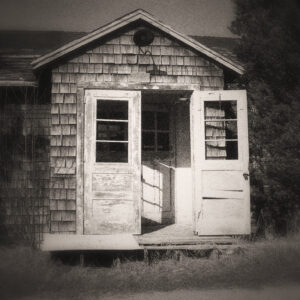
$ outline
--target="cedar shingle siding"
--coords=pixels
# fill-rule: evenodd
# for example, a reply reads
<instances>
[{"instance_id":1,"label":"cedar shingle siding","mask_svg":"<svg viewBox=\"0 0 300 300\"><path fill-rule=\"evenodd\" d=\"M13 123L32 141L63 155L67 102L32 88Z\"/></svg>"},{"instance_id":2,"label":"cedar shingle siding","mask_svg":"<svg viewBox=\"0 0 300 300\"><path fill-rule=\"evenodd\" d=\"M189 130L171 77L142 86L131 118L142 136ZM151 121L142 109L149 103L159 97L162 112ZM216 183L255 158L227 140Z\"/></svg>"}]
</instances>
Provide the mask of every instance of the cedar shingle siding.
<instances>
[{"instance_id":1,"label":"cedar shingle siding","mask_svg":"<svg viewBox=\"0 0 300 300\"><path fill-rule=\"evenodd\" d=\"M49 232L50 219L49 210L49 193L50 171L49 163L50 159L49 155L50 115L50 105L24 105L7 103L1 107L0 114L0 168L1 172L0 181L0 197L1 213L10 235L15 235L26 239L39 241L40 233L45 232ZM1 94L1 101L3 101L3 94Z\"/></svg>"}]
</instances>

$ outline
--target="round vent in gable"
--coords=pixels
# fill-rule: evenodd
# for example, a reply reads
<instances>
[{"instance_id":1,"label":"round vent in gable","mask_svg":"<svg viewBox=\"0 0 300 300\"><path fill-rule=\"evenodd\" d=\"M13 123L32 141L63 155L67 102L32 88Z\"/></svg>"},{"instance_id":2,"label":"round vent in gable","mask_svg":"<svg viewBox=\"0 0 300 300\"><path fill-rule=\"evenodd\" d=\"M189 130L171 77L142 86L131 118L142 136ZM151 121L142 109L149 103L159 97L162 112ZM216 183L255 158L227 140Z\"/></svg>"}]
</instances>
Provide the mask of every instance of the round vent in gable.
<instances>
[{"instance_id":1,"label":"round vent in gable","mask_svg":"<svg viewBox=\"0 0 300 300\"><path fill-rule=\"evenodd\" d=\"M133 40L136 45L140 47L147 46L151 44L152 43L154 39L154 35L152 31L148 29L144 28L145 29L140 29L136 31L133 37Z\"/></svg>"}]
</instances>

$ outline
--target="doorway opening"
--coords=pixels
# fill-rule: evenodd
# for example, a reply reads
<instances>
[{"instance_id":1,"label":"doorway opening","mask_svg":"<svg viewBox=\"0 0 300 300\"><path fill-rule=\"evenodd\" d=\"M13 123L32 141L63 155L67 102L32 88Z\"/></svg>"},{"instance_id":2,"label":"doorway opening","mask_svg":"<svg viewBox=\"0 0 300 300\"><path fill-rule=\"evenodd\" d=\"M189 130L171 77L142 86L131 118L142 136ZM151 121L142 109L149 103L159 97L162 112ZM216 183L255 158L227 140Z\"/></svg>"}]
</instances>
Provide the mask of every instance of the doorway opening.
<instances>
[{"instance_id":1,"label":"doorway opening","mask_svg":"<svg viewBox=\"0 0 300 300\"><path fill-rule=\"evenodd\" d=\"M144 91L142 95L142 145L141 149L142 153L142 188L141 205L142 227L142 233L146 233L159 230L167 226L177 223L180 219L180 212L182 203L185 199L180 198L181 188L177 183L178 178L177 167L183 167L190 168L190 155L189 104L188 97L184 98L185 94L180 91ZM190 222L192 222L192 210L191 201L186 201L187 206L183 211L190 208Z\"/></svg>"}]
</instances>

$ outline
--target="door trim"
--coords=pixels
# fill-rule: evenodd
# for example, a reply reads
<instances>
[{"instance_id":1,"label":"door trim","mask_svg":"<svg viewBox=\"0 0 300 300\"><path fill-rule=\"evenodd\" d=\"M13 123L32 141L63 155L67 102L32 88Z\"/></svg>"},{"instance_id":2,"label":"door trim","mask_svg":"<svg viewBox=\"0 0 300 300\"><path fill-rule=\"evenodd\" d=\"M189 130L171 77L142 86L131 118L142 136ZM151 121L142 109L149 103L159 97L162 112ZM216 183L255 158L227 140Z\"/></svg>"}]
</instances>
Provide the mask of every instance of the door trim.
<instances>
[{"instance_id":1,"label":"door trim","mask_svg":"<svg viewBox=\"0 0 300 300\"><path fill-rule=\"evenodd\" d=\"M83 212L84 198L84 117L85 113L84 108L84 88L77 88L77 130L76 135L77 135L76 158L76 234L82 235L84 231L84 221L83 217L84 211Z\"/></svg>"}]
</instances>

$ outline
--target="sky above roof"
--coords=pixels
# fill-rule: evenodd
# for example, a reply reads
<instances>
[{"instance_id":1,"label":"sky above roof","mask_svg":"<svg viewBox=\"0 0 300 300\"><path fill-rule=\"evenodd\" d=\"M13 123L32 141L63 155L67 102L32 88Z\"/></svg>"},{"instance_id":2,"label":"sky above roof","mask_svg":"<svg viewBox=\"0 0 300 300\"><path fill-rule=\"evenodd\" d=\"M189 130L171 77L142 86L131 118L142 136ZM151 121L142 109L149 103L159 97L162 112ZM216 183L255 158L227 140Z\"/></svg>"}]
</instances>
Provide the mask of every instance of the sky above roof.
<instances>
[{"instance_id":1,"label":"sky above roof","mask_svg":"<svg viewBox=\"0 0 300 300\"><path fill-rule=\"evenodd\" d=\"M191 35L201 35L231 37L234 36L228 28L234 17L234 8L232 0L50 0L0 0L0 30L52 30L75 31L91 31L121 16L139 8L143 9L152 14L156 18L180 32Z\"/></svg>"}]
</instances>

